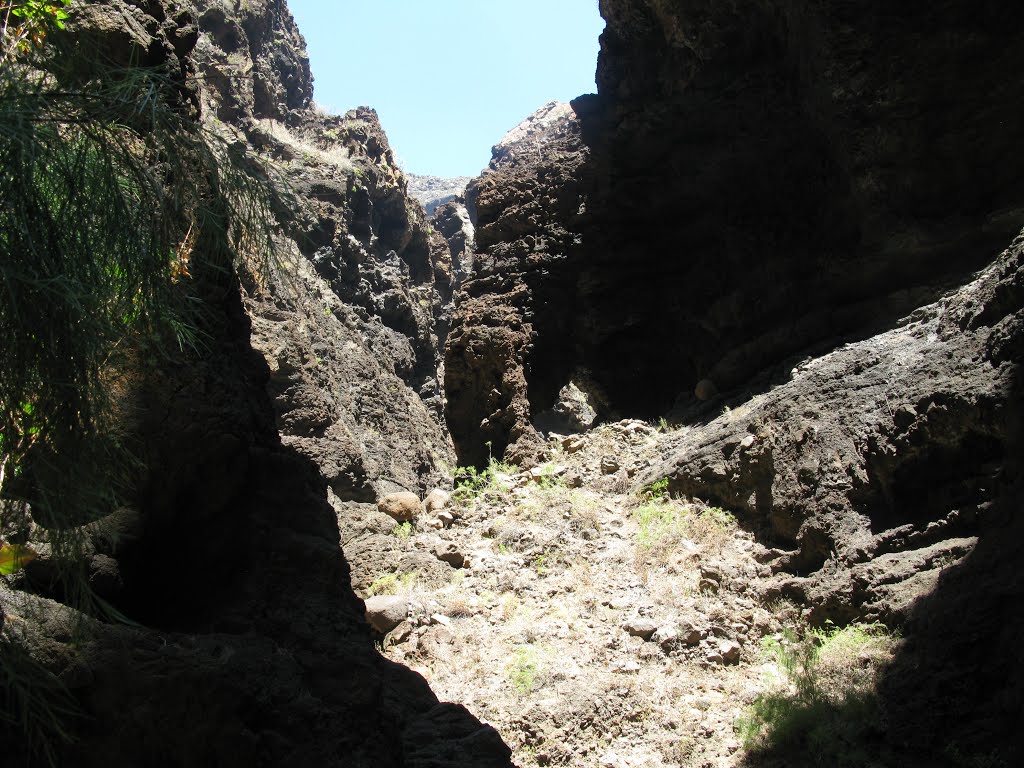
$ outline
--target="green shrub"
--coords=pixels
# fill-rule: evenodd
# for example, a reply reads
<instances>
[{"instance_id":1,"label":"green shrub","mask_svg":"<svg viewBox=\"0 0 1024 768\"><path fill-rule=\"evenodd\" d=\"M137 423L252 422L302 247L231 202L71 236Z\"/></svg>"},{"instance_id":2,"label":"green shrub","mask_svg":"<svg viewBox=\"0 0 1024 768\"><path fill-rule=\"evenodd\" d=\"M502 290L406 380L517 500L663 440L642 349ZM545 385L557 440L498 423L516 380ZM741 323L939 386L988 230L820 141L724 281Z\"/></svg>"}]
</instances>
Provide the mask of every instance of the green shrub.
<instances>
[{"instance_id":1,"label":"green shrub","mask_svg":"<svg viewBox=\"0 0 1024 768\"><path fill-rule=\"evenodd\" d=\"M540 671L540 667L535 649L529 646L521 646L514 651L512 662L508 670L509 680L518 694L525 695L531 693L539 687L538 683Z\"/></svg>"},{"instance_id":2,"label":"green shrub","mask_svg":"<svg viewBox=\"0 0 1024 768\"><path fill-rule=\"evenodd\" d=\"M483 470L477 470L474 466L459 467L455 470L454 477L455 490L452 495L452 499L461 504L470 504L479 500L492 499L509 491L512 486L502 477L516 472L515 467L492 458Z\"/></svg>"},{"instance_id":3,"label":"green shrub","mask_svg":"<svg viewBox=\"0 0 1024 768\"><path fill-rule=\"evenodd\" d=\"M824 630L811 630L801 639L790 629L780 639L768 638L763 645L764 655L776 663L782 675L774 689L757 697L744 716L737 721L737 730L747 750L784 755L796 764L833 765L864 765L870 760L866 745L876 716L875 683L879 667L890 658L896 640L884 626L855 624L841 629L830 624Z\"/></svg>"},{"instance_id":4,"label":"green shrub","mask_svg":"<svg viewBox=\"0 0 1024 768\"><path fill-rule=\"evenodd\" d=\"M669 490L668 492L669 479L665 477L646 485L641 490L641 495L645 498L652 501L669 499Z\"/></svg>"}]
</instances>

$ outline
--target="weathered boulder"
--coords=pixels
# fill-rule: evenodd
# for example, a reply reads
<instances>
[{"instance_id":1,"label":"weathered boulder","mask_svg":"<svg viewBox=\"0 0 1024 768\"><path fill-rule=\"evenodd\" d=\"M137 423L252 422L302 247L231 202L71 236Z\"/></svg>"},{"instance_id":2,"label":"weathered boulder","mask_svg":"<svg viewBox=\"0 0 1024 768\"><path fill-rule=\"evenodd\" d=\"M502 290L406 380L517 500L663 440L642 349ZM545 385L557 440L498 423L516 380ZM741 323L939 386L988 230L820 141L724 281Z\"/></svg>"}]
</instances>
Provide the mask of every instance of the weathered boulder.
<instances>
[{"instance_id":1,"label":"weathered boulder","mask_svg":"<svg viewBox=\"0 0 1024 768\"><path fill-rule=\"evenodd\" d=\"M408 613L408 601L405 597L392 595L381 595L367 598L365 602L365 613L367 622L372 626L374 630L382 634L386 634L406 620Z\"/></svg>"},{"instance_id":2,"label":"weathered boulder","mask_svg":"<svg viewBox=\"0 0 1024 768\"><path fill-rule=\"evenodd\" d=\"M439 488L435 488L428 493L423 503L423 507L427 513L435 513L445 509L449 502L451 494Z\"/></svg>"},{"instance_id":3,"label":"weathered boulder","mask_svg":"<svg viewBox=\"0 0 1024 768\"><path fill-rule=\"evenodd\" d=\"M406 522L414 520L423 510L423 506L419 498L415 493L407 492L395 492L387 495L378 500L378 508L380 512L388 515L399 522Z\"/></svg>"}]
</instances>

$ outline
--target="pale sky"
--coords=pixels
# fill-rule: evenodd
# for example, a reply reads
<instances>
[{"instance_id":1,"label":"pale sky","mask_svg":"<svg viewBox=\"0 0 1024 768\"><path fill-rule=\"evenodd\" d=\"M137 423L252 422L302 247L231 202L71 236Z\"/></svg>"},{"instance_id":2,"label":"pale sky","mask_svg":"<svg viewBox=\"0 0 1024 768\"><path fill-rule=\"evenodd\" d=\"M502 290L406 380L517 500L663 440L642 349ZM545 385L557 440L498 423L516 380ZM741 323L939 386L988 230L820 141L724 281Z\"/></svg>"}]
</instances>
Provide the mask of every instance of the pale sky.
<instances>
[{"instance_id":1,"label":"pale sky","mask_svg":"<svg viewBox=\"0 0 1024 768\"><path fill-rule=\"evenodd\" d=\"M581 94L594 92L598 37L604 26L595 0L335 0L287 0L307 44L314 78L315 100L330 111L340 113L360 105L376 108L393 149L408 172L443 176L475 176L487 165L491 146L529 114L550 100L567 101Z\"/></svg>"}]
</instances>

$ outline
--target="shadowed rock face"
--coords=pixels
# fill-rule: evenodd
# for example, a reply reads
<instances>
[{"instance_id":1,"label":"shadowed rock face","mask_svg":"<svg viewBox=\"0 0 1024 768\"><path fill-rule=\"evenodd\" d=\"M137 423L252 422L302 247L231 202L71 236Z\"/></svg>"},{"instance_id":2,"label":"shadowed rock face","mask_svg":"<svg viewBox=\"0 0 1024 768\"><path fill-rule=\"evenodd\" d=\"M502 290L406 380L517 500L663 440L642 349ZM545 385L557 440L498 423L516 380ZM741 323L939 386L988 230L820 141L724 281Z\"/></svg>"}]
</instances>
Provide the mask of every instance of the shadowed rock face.
<instances>
[{"instance_id":1,"label":"shadowed rock face","mask_svg":"<svg viewBox=\"0 0 1024 768\"><path fill-rule=\"evenodd\" d=\"M601 2L606 21L597 78L604 117L584 124L598 180L591 204L595 225L583 238L592 246L578 287L585 320L580 330L587 363L615 406L643 415L655 415L702 378L711 378L722 391L788 354L812 344L871 333L934 296L936 288L977 268L1012 238L1024 219L1020 153L1013 152L1024 82L1010 75L1023 47L1011 30L1024 11L998 3L936 2L884 3L666 0Z\"/></svg>"},{"instance_id":2,"label":"shadowed rock face","mask_svg":"<svg viewBox=\"0 0 1024 768\"><path fill-rule=\"evenodd\" d=\"M419 206L410 200L375 112L363 108L335 118L309 110L312 86L302 40L283 0L240 2L94 2L68 25L83 47L97 41L126 67L137 61L182 73L182 108L288 179L301 205L295 213L278 212L284 231L275 243L274 263L266 272L238 277L193 266L189 288L203 301L201 347L168 363L160 357L129 372L140 465L134 510L122 510L100 555L112 590L106 596L138 626L91 625L84 646L70 642L75 617L69 608L0 585L0 622L25 626L25 647L64 681L89 719L70 724L76 738L57 764L89 766L187 765L254 766L509 766L509 751L496 733L459 706L439 703L422 677L379 656L339 540L338 514L394 489L419 492L440 482L453 453L440 417L438 330L450 309L451 277L445 241L429 233ZM26 763L25 745L3 731L10 762ZM192 265L202 265L200 239Z\"/></svg>"},{"instance_id":3,"label":"shadowed rock face","mask_svg":"<svg viewBox=\"0 0 1024 768\"><path fill-rule=\"evenodd\" d=\"M602 1L606 22L598 68L599 96L577 99L582 143L559 159L553 144L490 198L513 206L492 229L488 254L514 246L537 218L513 201L531 194L520 178L543 176L547 196L559 197L553 168L566 172L573 199L585 199L587 215L546 224L574 231L579 240L570 274L548 269L524 285L524 303L539 307L541 285L573 299L532 317L528 334L534 348L550 343L569 353L548 371L527 376L529 405L515 406L520 413L543 411L570 369L585 368L612 413L651 418L690 396L701 379L726 392L792 354L871 335L958 283L1009 242L1024 221L1023 160L1015 148L1024 83L1010 73L1024 46L1011 30L1024 13L997 3L939 2L884 3L664 0ZM485 365L475 392L501 391ZM453 428L461 430L460 404L455 390L448 396ZM492 168L480 180L490 186L502 178ZM460 334L485 333L482 322ZM495 446L518 439L492 436ZM510 276L521 267L498 264ZM497 430L507 434L516 418Z\"/></svg>"}]
</instances>

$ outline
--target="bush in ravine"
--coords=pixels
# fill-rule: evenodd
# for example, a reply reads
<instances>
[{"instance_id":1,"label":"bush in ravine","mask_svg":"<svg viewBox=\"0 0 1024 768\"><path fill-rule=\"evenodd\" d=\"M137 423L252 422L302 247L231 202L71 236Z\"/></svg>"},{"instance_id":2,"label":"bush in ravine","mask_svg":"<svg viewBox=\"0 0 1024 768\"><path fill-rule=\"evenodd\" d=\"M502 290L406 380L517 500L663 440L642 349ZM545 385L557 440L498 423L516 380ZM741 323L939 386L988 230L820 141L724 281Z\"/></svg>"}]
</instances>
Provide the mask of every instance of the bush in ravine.
<instances>
[{"instance_id":1,"label":"bush in ravine","mask_svg":"<svg viewBox=\"0 0 1024 768\"><path fill-rule=\"evenodd\" d=\"M864 750L877 717L875 687L879 670L892 656L897 639L881 624L855 624L842 628L829 624L823 629L811 629L800 639L792 629L764 642L764 655L777 666L780 674L772 690L758 696L737 724L739 734L747 750L785 756L795 765L859 766L870 764L869 757Z\"/></svg>"}]
</instances>

